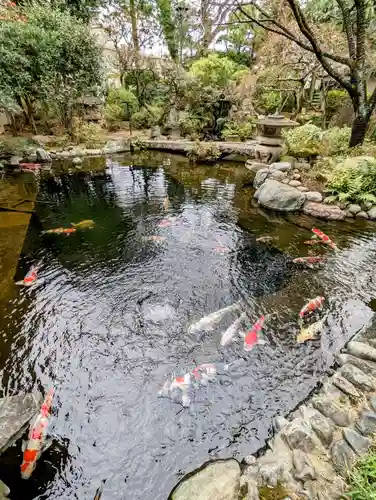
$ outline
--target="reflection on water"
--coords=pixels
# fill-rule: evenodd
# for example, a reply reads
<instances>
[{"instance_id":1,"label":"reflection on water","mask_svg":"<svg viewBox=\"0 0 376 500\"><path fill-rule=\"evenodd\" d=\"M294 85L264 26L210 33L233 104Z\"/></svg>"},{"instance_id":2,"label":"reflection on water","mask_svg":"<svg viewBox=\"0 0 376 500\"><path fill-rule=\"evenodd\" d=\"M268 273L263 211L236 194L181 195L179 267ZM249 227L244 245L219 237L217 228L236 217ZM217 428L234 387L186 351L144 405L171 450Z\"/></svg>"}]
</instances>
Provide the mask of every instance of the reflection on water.
<instances>
[{"instance_id":1,"label":"reflection on water","mask_svg":"<svg viewBox=\"0 0 376 500\"><path fill-rule=\"evenodd\" d=\"M32 217L14 282L23 278L31 264L39 264L38 284L29 288L10 287L7 295L1 298L0 322L2 394L24 390L56 388L52 434L54 442L27 483L19 481L20 445L11 449L1 458L0 475L11 487L13 500L39 498L93 498L101 479L107 479L102 498L155 500L165 498L179 477L209 458L235 456L239 458L262 447L269 434L273 416L286 413L308 395L345 341L371 318L372 312L368 305L376 296L373 276L376 241L371 224L322 224L341 249L337 257L316 270L297 270L290 261L309 252L326 253L303 245L314 222L297 218L290 221L269 213L266 217L251 206L243 167L226 166L193 168L181 159L163 167L163 158L155 155L136 160L124 157L100 170L71 173L65 168L55 176L39 177L36 215ZM237 315L232 313L210 332L188 332L188 326L205 315L240 300L253 322L263 313L279 313L265 330L266 344L246 353L240 341L221 348L221 335ZM215 363L229 370L220 370L215 380L196 389L189 409L157 395L168 375L182 375L200 363ZM321 338L297 346L297 314L307 300L323 293L327 298L327 324ZM96 227L69 235L40 235L49 228L66 227L85 219L93 219ZM275 236L271 243L255 242L261 236Z\"/></svg>"}]
</instances>

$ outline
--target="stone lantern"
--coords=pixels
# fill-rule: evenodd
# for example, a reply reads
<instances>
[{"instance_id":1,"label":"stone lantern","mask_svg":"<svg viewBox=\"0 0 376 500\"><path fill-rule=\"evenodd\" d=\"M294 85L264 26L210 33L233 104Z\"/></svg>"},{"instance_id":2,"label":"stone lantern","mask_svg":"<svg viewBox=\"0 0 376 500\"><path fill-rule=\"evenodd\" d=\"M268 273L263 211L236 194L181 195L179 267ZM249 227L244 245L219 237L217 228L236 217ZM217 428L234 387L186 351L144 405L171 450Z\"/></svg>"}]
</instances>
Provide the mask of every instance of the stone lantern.
<instances>
[{"instance_id":1,"label":"stone lantern","mask_svg":"<svg viewBox=\"0 0 376 500\"><path fill-rule=\"evenodd\" d=\"M299 123L290 120L281 115L275 114L260 119L255 122L257 126L258 134L256 139L257 143L255 147L255 156L258 161L266 163L271 163L279 161L282 150L283 139L282 134L282 128L286 129L299 126Z\"/></svg>"}]
</instances>

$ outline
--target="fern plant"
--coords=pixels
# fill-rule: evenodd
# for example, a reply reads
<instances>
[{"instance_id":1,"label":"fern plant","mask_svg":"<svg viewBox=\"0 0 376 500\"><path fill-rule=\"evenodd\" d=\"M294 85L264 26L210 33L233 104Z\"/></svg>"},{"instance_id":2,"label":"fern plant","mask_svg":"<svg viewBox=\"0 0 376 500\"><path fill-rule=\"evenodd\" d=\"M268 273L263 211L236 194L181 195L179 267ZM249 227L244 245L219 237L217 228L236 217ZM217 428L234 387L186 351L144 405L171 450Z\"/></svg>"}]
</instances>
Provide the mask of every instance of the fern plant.
<instances>
[{"instance_id":1,"label":"fern plant","mask_svg":"<svg viewBox=\"0 0 376 500\"><path fill-rule=\"evenodd\" d=\"M343 202L355 202L359 203L366 202L376 203L376 159L364 159L361 163L347 161L338 165L334 170L331 179L327 185L328 189L332 194L331 198Z\"/></svg>"}]
</instances>

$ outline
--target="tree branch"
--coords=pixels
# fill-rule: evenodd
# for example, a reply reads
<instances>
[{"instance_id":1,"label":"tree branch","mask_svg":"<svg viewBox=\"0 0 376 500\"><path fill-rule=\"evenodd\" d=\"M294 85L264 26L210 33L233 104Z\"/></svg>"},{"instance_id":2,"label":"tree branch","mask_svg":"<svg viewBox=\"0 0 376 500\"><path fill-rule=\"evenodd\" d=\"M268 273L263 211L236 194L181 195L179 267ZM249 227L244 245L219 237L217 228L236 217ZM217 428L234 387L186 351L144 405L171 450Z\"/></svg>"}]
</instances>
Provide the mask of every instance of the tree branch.
<instances>
[{"instance_id":1,"label":"tree branch","mask_svg":"<svg viewBox=\"0 0 376 500\"><path fill-rule=\"evenodd\" d=\"M375 88L370 98L369 97L368 106L369 110L368 111L369 118L370 118L376 106L376 88Z\"/></svg>"},{"instance_id":2,"label":"tree branch","mask_svg":"<svg viewBox=\"0 0 376 500\"><path fill-rule=\"evenodd\" d=\"M368 23L366 13L366 9L365 0L354 0L354 4L356 9L356 15L357 33L356 40L357 38L356 49L356 54L357 64L363 67L364 63L365 55L365 44L367 27Z\"/></svg>"},{"instance_id":3,"label":"tree branch","mask_svg":"<svg viewBox=\"0 0 376 500\"><path fill-rule=\"evenodd\" d=\"M355 41L353 27L351 20L350 10L346 0L336 0L337 3L342 13L343 21L347 39L349 54L351 59L355 60L356 53L355 46Z\"/></svg>"}]
</instances>

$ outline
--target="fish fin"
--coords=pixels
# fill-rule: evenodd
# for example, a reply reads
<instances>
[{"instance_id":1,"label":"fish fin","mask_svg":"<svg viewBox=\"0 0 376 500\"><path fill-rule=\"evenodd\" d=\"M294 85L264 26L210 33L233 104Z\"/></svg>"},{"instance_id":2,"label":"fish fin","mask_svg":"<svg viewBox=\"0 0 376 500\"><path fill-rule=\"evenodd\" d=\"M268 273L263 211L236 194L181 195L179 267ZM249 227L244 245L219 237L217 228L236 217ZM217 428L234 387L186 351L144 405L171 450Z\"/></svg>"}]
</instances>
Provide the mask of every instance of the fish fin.
<instances>
[{"instance_id":1,"label":"fish fin","mask_svg":"<svg viewBox=\"0 0 376 500\"><path fill-rule=\"evenodd\" d=\"M21 449L23 453L27 448L27 441L23 440L22 441Z\"/></svg>"},{"instance_id":2,"label":"fish fin","mask_svg":"<svg viewBox=\"0 0 376 500\"><path fill-rule=\"evenodd\" d=\"M20 281L15 282L15 284L19 286L23 286L24 285L24 281L22 280Z\"/></svg>"},{"instance_id":3,"label":"fish fin","mask_svg":"<svg viewBox=\"0 0 376 500\"><path fill-rule=\"evenodd\" d=\"M49 439L47 439L42 447L41 452L42 453L43 453L49 449L53 443L53 439L51 438Z\"/></svg>"}]
</instances>

